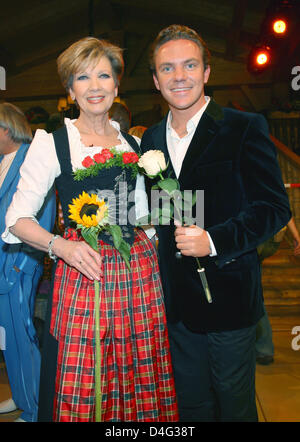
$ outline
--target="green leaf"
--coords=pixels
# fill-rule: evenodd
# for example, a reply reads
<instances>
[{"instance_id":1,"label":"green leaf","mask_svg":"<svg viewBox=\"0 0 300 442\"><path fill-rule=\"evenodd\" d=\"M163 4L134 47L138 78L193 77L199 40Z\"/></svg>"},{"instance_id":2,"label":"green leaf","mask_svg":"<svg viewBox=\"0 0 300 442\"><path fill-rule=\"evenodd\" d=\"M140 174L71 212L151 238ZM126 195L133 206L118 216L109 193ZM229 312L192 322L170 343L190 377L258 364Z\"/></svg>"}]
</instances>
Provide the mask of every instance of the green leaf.
<instances>
[{"instance_id":1,"label":"green leaf","mask_svg":"<svg viewBox=\"0 0 300 442\"><path fill-rule=\"evenodd\" d=\"M122 239L122 231L119 225L108 225L104 227L108 230L112 236L115 247L118 249L121 243Z\"/></svg>"},{"instance_id":2,"label":"green leaf","mask_svg":"<svg viewBox=\"0 0 300 442\"><path fill-rule=\"evenodd\" d=\"M123 239L122 239L120 244L118 250L120 253L125 262L128 269L129 271L130 269L130 252L131 248L129 244Z\"/></svg>"},{"instance_id":3,"label":"green leaf","mask_svg":"<svg viewBox=\"0 0 300 442\"><path fill-rule=\"evenodd\" d=\"M194 199L195 193L191 194L193 193L187 192L182 192L183 204L184 211L185 210L191 210L192 206L195 204L196 200L196 198L194 202Z\"/></svg>"},{"instance_id":4,"label":"green leaf","mask_svg":"<svg viewBox=\"0 0 300 442\"><path fill-rule=\"evenodd\" d=\"M151 210L150 217L150 222L153 224L157 224L155 223L159 222L159 218L161 214L161 209L157 207L155 207L155 208Z\"/></svg>"},{"instance_id":5,"label":"green leaf","mask_svg":"<svg viewBox=\"0 0 300 442\"><path fill-rule=\"evenodd\" d=\"M172 205L168 206L170 207L164 207L161 209L161 213L159 217L159 224L164 225L169 225L169 224L174 212L174 209Z\"/></svg>"},{"instance_id":6,"label":"green leaf","mask_svg":"<svg viewBox=\"0 0 300 442\"><path fill-rule=\"evenodd\" d=\"M162 189L168 193L170 196L174 191L179 189L179 184L177 180L176 179L168 178L167 179L161 180L157 182L157 185Z\"/></svg>"},{"instance_id":7,"label":"green leaf","mask_svg":"<svg viewBox=\"0 0 300 442\"><path fill-rule=\"evenodd\" d=\"M195 191L193 194L192 201L192 205L195 205L197 198L197 194Z\"/></svg>"},{"instance_id":8,"label":"green leaf","mask_svg":"<svg viewBox=\"0 0 300 442\"><path fill-rule=\"evenodd\" d=\"M89 228L83 228L81 229L81 233L86 242L91 246L94 250L99 251L98 246L98 229L92 228L93 227Z\"/></svg>"},{"instance_id":9,"label":"green leaf","mask_svg":"<svg viewBox=\"0 0 300 442\"><path fill-rule=\"evenodd\" d=\"M125 262L128 269L129 271L130 269L130 250L131 248L129 244L123 239L122 235L122 231L119 225L108 225L104 227L108 230L112 236L115 248L118 250Z\"/></svg>"}]
</instances>

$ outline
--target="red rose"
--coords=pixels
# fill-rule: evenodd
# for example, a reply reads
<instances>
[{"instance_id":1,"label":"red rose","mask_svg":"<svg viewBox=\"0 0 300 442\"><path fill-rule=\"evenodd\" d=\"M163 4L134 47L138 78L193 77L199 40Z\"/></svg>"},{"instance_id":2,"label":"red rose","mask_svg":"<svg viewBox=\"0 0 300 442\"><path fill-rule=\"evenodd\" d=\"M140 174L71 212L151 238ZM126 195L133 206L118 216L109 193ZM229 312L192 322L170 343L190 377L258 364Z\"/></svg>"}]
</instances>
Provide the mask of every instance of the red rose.
<instances>
[{"instance_id":1,"label":"red rose","mask_svg":"<svg viewBox=\"0 0 300 442\"><path fill-rule=\"evenodd\" d=\"M139 161L139 158L137 154L133 152L124 152L122 156L123 162L124 164L135 163Z\"/></svg>"},{"instance_id":2,"label":"red rose","mask_svg":"<svg viewBox=\"0 0 300 442\"><path fill-rule=\"evenodd\" d=\"M134 163L137 163L139 161L139 157L134 151L132 154L132 161L130 162Z\"/></svg>"},{"instance_id":3,"label":"red rose","mask_svg":"<svg viewBox=\"0 0 300 442\"><path fill-rule=\"evenodd\" d=\"M110 160L108 159L113 158L114 155L113 154L109 149L105 148L106 149L102 149L101 154L107 159L105 160Z\"/></svg>"},{"instance_id":4,"label":"red rose","mask_svg":"<svg viewBox=\"0 0 300 442\"><path fill-rule=\"evenodd\" d=\"M98 153L93 156L95 157L93 157L96 163L105 163L107 159L106 158L102 153Z\"/></svg>"},{"instance_id":5,"label":"red rose","mask_svg":"<svg viewBox=\"0 0 300 442\"><path fill-rule=\"evenodd\" d=\"M126 152L122 154L123 163L127 164L130 163L131 163L131 154L127 152Z\"/></svg>"},{"instance_id":6,"label":"red rose","mask_svg":"<svg viewBox=\"0 0 300 442\"><path fill-rule=\"evenodd\" d=\"M87 158L86 156L82 162L83 167L87 168L94 164L94 160L89 156L87 156Z\"/></svg>"}]
</instances>

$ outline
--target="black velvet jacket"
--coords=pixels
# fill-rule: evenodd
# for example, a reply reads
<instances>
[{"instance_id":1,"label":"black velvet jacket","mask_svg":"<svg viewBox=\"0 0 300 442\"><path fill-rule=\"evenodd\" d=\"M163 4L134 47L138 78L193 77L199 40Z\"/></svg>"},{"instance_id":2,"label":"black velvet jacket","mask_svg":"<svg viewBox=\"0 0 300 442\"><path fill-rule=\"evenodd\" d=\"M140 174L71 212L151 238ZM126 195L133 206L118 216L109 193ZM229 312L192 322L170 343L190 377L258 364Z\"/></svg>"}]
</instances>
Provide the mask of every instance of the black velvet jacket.
<instances>
[{"instance_id":1,"label":"black velvet jacket","mask_svg":"<svg viewBox=\"0 0 300 442\"><path fill-rule=\"evenodd\" d=\"M199 260L205 268L213 300L210 305L205 298L197 270L196 258L188 257L175 260L174 226L156 226L159 239L159 256L168 320L173 323L181 320L193 331L202 332L232 330L247 327L256 323L263 316L263 298L261 282L261 272L256 247L282 228L289 220L291 216L288 198L282 180L281 173L276 156L276 149L269 138L266 121L261 115L253 114L220 107L212 98L198 125L183 162L179 179L181 190L204 190L204 228L209 232L217 252L216 258L206 257ZM169 172L175 177L166 143L166 126L167 116L161 122L144 133L141 146L142 152L152 149L162 150L169 161ZM147 189L153 184L153 180L147 180Z\"/></svg>"}]
</instances>

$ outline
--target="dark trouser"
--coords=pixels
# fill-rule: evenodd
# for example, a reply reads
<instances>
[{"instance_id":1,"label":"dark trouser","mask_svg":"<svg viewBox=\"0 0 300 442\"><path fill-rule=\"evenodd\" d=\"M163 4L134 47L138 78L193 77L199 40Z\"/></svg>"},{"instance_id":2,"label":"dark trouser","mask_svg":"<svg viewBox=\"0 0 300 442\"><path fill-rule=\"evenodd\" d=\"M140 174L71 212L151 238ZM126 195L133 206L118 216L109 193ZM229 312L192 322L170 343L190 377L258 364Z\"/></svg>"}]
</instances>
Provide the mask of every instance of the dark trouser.
<instances>
[{"instance_id":1,"label":"dark trouser","mask_svg":"<svg viewBox=\"0 0 300 442\"><path fill-rule=\"evenodd\" d=\"M264 306L265 315L261 318L257 325L256 332L256 342L255 346L256 350L256 355L263 356L269 356L274 357L274 346L272 336L272 328L269 319L268 315Z\"/></svg>"},{"instance_id":2,"label":"dark trouser","mask_svg":"<svg viewBox=\"0 0 300 442\"><path fill-rule=\"evenodd\" d=\"M258 421L255 397L255 348L256 326L238 330L203 334L190 332L181 322L176 324L169 324L169 335L176 390L178 400L180 420L193 422L204 421L242 421L254 422Z\"/></svg>"},{"instance_id":3,"label":"dark trouser","mask_svg":"<svg viewBox=\"0 0 300 442\"><path fill-rule=\"evenodd\" d=\"M52 292L55 268L57 266L53 266L51 282L51 295L48 301L47 310L45 319L43 343L41 365L40 382L39 397L38 420L40 422L53 422L53 410L55 391L55 382L57 366L57 361L58 343L49 331L50 327L52 307Z\"/></svg>"}]
</instances>

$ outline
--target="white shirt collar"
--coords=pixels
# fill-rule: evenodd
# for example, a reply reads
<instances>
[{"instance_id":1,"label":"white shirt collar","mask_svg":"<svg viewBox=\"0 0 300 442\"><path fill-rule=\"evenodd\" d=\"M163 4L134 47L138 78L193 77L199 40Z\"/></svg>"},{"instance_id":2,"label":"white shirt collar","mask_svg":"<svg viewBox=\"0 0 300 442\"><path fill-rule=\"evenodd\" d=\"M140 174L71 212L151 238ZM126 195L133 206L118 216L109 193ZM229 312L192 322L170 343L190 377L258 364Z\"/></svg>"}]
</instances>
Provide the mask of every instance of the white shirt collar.
<instances>
[{"instance_id":1,"label":"white shirt collar","mask_svg":"<svg viewBox=\"0 0 300 442\"><path fill-rule=\"evenodd\" d=\"M187 123L187 129L188 133L192 130L196 128L204 112L210 101L210 97L209 96L205 96L205 100L206 102L200 109ZM167 123L167 130L171 131L174 130L171 125L172 119L172 115L171 110L168 114Z\"/></svg>"}]
</instances>

